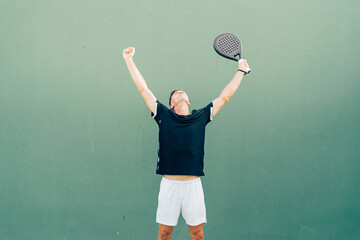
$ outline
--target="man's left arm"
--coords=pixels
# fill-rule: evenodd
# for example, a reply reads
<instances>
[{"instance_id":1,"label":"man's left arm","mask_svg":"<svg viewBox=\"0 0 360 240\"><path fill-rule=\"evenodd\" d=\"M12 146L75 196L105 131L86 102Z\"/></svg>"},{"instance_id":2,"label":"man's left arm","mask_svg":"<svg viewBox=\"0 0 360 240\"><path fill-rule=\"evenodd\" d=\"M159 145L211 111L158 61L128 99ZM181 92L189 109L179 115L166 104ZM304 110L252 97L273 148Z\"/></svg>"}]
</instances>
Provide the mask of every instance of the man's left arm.
<instances>
[{"instance_id":1,"label":"man's left arm","mask_svg":"<svg viewBox=\"0 0 360 240\"><path fill-rule=\"evenodd\" d=\"M213 105L213 109L212 116L213 118L223 106L226 102L227 103L234 93L235 93L239 86L242 80L245 73L241 71L237 71L237 72L229 84L224 88L219 97L212 101ZM245 67L249 67L247 60L243 60L245 61L241 61L238 65L238 68L244 71L246 71Z\"/></svg>"}]
</instances>

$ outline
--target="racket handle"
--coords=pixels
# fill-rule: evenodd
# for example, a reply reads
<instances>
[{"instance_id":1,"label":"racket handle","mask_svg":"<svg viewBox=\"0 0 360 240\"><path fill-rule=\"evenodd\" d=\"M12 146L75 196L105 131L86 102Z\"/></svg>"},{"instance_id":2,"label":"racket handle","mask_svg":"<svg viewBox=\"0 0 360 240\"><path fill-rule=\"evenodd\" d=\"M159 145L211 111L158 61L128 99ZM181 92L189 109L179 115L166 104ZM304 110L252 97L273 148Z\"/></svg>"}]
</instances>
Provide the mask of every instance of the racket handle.
<instances>
[{"instance_id":1,"label":"racket handle","mask_svg":"<svg viewBox=\"0 0 360 240\"><path fill-rule=\"evenodd\" d=\"M247 73L247 74L251 72L251 69L247 67L245 67L245 69ZM241 63L244 59L239 59L238 62L240 65Z\"/></svg>"}]
</instances>

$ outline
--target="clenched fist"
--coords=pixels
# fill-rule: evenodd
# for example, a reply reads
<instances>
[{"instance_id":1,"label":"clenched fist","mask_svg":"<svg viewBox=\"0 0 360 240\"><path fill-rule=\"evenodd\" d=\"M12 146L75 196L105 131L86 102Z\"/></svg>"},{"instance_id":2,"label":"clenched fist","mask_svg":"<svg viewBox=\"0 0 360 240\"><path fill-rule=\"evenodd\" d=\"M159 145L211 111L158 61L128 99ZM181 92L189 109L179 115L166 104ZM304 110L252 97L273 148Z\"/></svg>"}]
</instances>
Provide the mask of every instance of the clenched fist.
<instances>
[{"instance_id":1,"label":"clenched fist","mask_svg":"<svg viewBox=\"0 0 360 240\"><path fill-rule=\"evenodd\" d=\"M125 60L131 60L135 52L135 48L133 47L129 47L123 50L123 56Z\"/></svg>"},{"instance_id":2,"label":"clenched fist","mask_svg":"<svg viewBox=\"0 0 360 240\"><path fill-rule=\"evenodd\" d=\"M247 60L243 59L242 59L238 61L238 69L240 69L246 72L249 72L249 66L247 62Z\"/></svg>"}]
</instances>

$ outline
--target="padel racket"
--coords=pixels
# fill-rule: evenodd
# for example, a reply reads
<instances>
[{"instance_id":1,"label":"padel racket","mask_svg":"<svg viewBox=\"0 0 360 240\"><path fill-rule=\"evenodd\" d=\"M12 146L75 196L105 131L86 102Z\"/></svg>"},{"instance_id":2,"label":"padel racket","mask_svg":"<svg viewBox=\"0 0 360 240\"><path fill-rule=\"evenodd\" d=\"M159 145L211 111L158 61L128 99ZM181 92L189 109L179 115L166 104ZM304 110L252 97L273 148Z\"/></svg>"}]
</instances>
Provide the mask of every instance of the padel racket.
<instances>
[{"instance_id":1,"label":"padel racket","mask_svg":"<svg viewBox=\"0 0 360 240\"><path fill-rule=\"evenodd\" d=\"M242 59L242 45L240 39L233 34L229 33L223 33L215 38L213 46L216 52L220 55L229 59L234 60L238 62ZM247 73L250 73L251 69L247 67L246 68ZM235 57L235 56L239 55L239 59Z\"/></svg>"}]
</instances>

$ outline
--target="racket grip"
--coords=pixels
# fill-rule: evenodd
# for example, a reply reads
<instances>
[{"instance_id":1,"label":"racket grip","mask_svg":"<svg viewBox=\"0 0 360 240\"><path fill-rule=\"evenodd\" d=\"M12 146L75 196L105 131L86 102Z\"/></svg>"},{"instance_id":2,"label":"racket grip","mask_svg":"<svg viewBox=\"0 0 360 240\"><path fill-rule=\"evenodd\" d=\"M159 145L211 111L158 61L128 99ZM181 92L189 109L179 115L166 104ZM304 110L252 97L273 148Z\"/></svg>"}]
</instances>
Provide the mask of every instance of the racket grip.
<instances>
[{"instance_id":1,"label":"racket grip","mask_svg":"<svg viewBox=\"0 0 360 240\"><path fill-rule=\"evenodd\" d=\"M247 74L251 72L251 69L247 67L245 67L245 69L247 73ZM244 59L239 59L238 62L240 65L241 63Z\"/></svg>"}]
</instances>

